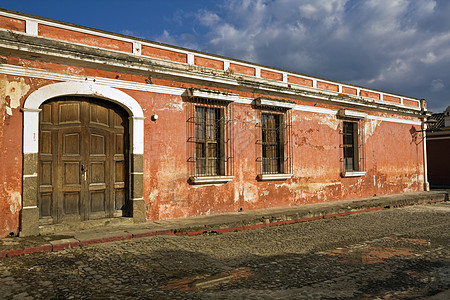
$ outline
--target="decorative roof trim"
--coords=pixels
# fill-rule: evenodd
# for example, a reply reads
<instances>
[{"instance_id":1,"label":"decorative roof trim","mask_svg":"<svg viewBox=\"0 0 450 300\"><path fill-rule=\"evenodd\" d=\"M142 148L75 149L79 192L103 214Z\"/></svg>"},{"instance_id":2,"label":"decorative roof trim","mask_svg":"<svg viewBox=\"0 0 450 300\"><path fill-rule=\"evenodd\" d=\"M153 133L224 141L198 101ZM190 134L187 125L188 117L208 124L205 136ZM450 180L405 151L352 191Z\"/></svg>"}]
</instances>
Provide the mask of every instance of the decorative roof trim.
<instances>
[{"instance_id":1,"label":"decorative roof trim","mask_svg":"<svg viewBox=\"0 0 450 300\"><path fill-rule=\"evenodd\" d=\"M143 91L162 94L176 95L179 96L186 95L186 89L173 87L161 86L154 84L150 84L96 77L84 76L69 74L56 73L51 71L47 71L26 67L10 65L0 65L0 73L15 76L24 76L59 81L84 82L88 81L91 82L95 81L96 84L108 86L112 88L123 89L128 89L138 91ZM332 115L336 116L338 110L297 104L294 109L294 110L321 114ZM377 116L368 114L367 119L406 124L417 125L421 125L422 121L414 121L414 120L398 118ZM235 101L238 103L251 105L250 104L254 103L254 98L239 97L239 101Z\"/></svg>"}]
</instances>

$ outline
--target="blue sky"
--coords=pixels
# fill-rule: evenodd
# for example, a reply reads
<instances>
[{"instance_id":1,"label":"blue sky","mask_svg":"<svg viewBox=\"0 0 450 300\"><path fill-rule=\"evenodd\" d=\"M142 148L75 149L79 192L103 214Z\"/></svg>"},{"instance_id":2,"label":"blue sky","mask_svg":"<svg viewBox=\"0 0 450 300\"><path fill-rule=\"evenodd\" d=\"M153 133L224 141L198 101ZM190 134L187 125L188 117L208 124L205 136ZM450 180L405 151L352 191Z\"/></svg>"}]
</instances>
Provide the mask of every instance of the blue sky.
<instances>
[{"instance_id":1,"label":"blue sky","mask_svg":"<svg viewBox=\"0 0 450 300\"><path fill-rule=\"evenodd\" d=\"M441 112L450 104L450 1L444 0L231 0L224 1L206 0L146 0L110 1L98 0L56 1L0 0L0 7L76 24L161 42L319 77L363 86L417 98L426 98L430 111Z\"/></svg>"}]
</instances>

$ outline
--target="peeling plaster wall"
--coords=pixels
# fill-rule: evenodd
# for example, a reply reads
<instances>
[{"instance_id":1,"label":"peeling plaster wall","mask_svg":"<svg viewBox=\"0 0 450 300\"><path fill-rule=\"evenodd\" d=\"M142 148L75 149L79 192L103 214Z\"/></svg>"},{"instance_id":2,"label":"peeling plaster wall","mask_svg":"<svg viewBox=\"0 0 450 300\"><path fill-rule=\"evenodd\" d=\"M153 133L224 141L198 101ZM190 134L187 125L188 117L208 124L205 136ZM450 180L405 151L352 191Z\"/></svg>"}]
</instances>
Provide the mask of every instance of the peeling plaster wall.
<instances>
[{"instance_id":1,"label":"peeling plaster wall","mask_svg":"<svg viewBox=\"0 0 450 300\"><path fill-rule=\"evenodd\" d=\"M367 161L366 176L352 178L341 178L339 119L335 116L293 111L293 146L294 152L293 177L285 181L260 182L256 180L257 170L257 126L256 111L251 106L236 103L232 104L234 113L235 150L234 179L226 184L204 185L188 185L187 152L186 117L185 112L177 109L166 110L167 107L180 107L184 104L181 99L171 96L156 95L152 100L146 102L146 110L149 116L154 113L160 115L157 122L146 121L146 142L144 158L145 181L144 196L149 207L147 215L148 219L153 220L244 210L272 207L289 206L336 200L415 191L421 190L423 185L422 162L422 147L412 142L409 130L411 125L375 120L366 120L364 129Z\"/></svg>"},{"instance_id":2,"label":"peeling plaster wall","mask_svg":"<svg viewBox=\"0 0 450 300\"><path fill-rule=\"evenodd\" d=\"M27 94L31 89L31 83L23 78L19 78L0 74L0 156L1 160L0 167L0 237L18 233L19 217L22 204L22 123L22 114L19 109Z\"/></svg>"},{"instance_id":3,"label":"peeling plaster wall","mask_svg":"<svg viewBox=\"0 0 450 300\"><path fill-rule=\"evenodd\" d=\"M270 207L291 206L311 203L422 190L423 185L422 154L422 145L414 142L409 131L412 126L399 123L366 119L364 128L366 151L366 175L354 178L341 178L339 119L334 115L293 110L292 115L293 176L290 180L261 182L256 180L258 166L256 160L260 145L255 144L258 134L256 110L247 104L233 103L233 125L235 144L234 179L226 184L189 185L186 110L186 105L181 96L127 89L121 90L138 101L144 112L144 176L143 191L147 220L157 220ZM40 87L56 81L35 78L0 75L0 150L2 162L0 166L0 237L18 232L22 193L22 114L19 109L28 95ZM143 75L92 69L85 67L34 61L22 58L6 57L8 63L19 66L38 68L59 73L126 81L182 88L209 88L238 94L243 97L253 98L272 95L259 94L246 90L232 90L219 85L214 87L187 82L180 82L167 78L148 78ZM374 112L369 113L379 116L413 120L410 117ZM343 107L318 102L316 107L338 110ZM314 102L297 99L296 104L312 106ZM160 116L156 122L150 120L153 114Z\"/></svg>"}]
</instances>

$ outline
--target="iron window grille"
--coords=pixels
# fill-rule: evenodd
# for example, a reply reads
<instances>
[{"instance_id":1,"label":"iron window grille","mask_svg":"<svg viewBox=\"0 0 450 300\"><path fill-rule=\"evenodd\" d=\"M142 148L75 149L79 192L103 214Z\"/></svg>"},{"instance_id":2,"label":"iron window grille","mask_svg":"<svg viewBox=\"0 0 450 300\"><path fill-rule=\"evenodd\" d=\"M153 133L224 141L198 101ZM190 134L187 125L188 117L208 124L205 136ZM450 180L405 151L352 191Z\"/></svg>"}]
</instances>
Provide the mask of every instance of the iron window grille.
<instances>
[{"instance_id":1,"label":"iron window grille","mask_svg":"<svg viewBox=\"0 0 450 300\"><path fill-rule=\"evenodd\" d=\"M189 174L191 178L196 177L223 176L233 176L233 148L232 107L230 103L225 101L207 99L194 97L189 99L187 113L188 156Z\"/></svg>"},{"instance_id":2,"label":"iron window grille","mask_svg":"<svg viewBox=\"0 0 450 300\"><path fill-rule=\"evenodd\" d=\"M341 173L343 174L355 172L364 172L366 167L364 135L364 119L356 120L358 121L348 119L350 120L342 120L340 132L341 136L340 140L341 142L340 146L341 150Z\"/></svg>"},{"instance_id":3,"label":"iron window grille","mask_svg":"<svg viewBox=\"0 0 450 300\"><path fill-rule=\"evenodd\" d=\"M264 175L271 174L292 174L292 148L291 144L292 128L291 111L281 107L261 107L257 112L259 121L256 125L258 129L257 147L259 155L257 158L257 168L258 174Z\"/></svg>"}]
</instances>

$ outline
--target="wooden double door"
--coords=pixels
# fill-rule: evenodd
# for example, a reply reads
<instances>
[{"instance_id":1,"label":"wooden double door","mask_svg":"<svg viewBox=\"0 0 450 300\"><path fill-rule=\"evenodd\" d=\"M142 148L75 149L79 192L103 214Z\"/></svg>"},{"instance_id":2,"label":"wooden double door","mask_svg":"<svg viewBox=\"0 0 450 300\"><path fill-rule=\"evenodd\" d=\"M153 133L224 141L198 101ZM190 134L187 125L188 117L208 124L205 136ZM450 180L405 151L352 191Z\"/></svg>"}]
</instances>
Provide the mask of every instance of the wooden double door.
<instances>
[{"instance_id":1,"label":"wooden double door","mask_svg":"<svg viewBox=\"0 0 450 300\"><path fill-rule=\"evenodd\" d=\"M38 205L40 213L40 224L46 224L80 221L126 215L128 187L128 115L123 109L114 104L93 98L71 97L64 97L45 102L41 107L40 116L38 182Z\"/></svg>"}]
</instances>

